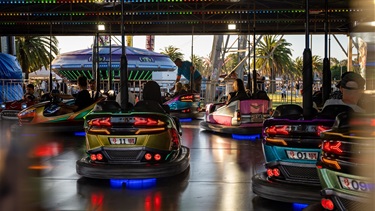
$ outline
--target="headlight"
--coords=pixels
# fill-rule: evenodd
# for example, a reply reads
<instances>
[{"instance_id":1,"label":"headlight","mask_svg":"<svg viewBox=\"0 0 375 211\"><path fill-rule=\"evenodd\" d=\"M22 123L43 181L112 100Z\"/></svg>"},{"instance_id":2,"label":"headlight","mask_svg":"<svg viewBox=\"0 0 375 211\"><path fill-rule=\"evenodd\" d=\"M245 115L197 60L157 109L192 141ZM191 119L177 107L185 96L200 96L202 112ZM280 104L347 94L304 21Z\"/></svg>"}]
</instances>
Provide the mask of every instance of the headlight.
<instances>
[{"instance_id":1,"label":"headlight","mask_svg":"<svg viewBox=\"0 0 375 211\"><path fill-rule=\"evenodd\" d=\"M27 108L27 104L22 104L21 107L21 109L23 109Z\"/></svg>"},{"instance_id":2,"label":"headlight","mask_svg":"<svg viewBox=\"0 0 375 211\"><path fill-rule=\"evenodd\" d=\"M6 105L4 104L0 104L0 108L3 109L7 108L6 107Z\"/></svg>"}]
</instances>

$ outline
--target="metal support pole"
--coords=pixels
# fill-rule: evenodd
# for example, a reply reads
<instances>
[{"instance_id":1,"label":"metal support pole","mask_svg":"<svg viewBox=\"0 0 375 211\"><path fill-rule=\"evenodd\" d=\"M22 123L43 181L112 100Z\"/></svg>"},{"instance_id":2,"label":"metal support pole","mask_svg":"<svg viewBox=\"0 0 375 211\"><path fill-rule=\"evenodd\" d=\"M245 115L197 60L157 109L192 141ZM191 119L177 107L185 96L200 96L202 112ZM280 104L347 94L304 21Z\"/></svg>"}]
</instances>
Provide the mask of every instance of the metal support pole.
<instances>
[{"instance_id":1,"label":"metal support pole","mask_svg":"<svg viewBox=\"0 0 375 211\"><path fill-rule=\"evenodd\" d=\"M325 23L324 27L325 31L325 56L323 60L323 80L322 99L323 104L329 97L331 90L331 77L330 64L328 56L328 0L325 0Z\"/></svg>"},{"instance_id":2,"label":"metal support pole","mask_svg":"<svg viewBox=\"0 0 375 211\"><path fill-rule=\"evenodd\" d=\"M305 48L303 54L303 112L305 119L311 119L313 114L313 110L312 91L313 80L312 69L312 55L311 51L309 47L309 0L306 0L305 11L306 18L306 22L305 27L306 27L305 42Z\"/></svg>"},{"instance_id":3,"label":"metal support pole","mask_svg":"<svg viewBox=\"0 0 375 211\"><path fill-rule=\"evenodd\" d=\"M128 80L127 69L128 63L126 55L125 40L125 34L124 15L124 1L121 1L121 33L122 47L121 64L120 71L120 83L121 97L121 107L123 110L127 110L128 98Z\"/></svg>"}]
</instances>

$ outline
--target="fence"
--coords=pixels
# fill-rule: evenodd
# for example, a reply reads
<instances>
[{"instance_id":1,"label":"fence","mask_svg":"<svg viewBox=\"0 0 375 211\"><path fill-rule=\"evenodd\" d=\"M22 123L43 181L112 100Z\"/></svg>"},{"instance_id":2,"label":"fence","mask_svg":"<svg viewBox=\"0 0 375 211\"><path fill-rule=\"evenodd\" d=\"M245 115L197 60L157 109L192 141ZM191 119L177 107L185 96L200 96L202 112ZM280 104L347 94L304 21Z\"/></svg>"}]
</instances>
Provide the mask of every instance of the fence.
<instances>
[{"instance_id":1,"label":"fence","mask_svg":"<svg viewBox=\"0 0 375 211\"><path fill-rule=\"evenodd\" d=\"M231 85L223 82L206 80L202 82L202 89L200 90L200 94L202 101L204 104L216 102L220 101L231 89ZM275 93L268 93L269 97L273 100L273 105L276 106L280 104L284 104L291 103L302 104L302 97L300 93L293 87L286 90L286 94L285 98L282 97L281 92L281 87L277 85ZM5 93L10 91L10 87L15 86L25 87L25 86L29 81L20 79L0 79L0 84L1 98L3 101L7 101ZM143 86L147 81L129 81L129 90L141 98ZM161 88L162 96L169 92L169 90L174 86L175 80L159 80L157 81ZM72 94L76 88L76 86L70 83L67 90L63 90L68 94ZM113 81L113 88L116 94L120 89L120 81ZM108 81L101 81L100 86L101 91L108 90ZM38 89L39 85L35 84L36 86L36 90L40 92L39 94L43 94L42 90ZM19 98L22 98L23 93L19 93ZM258 84L259 89L263 87L261 84ZM62 90L64 86L60 85L60 90ZM36 83L34 80L29 82L32 83ZM45 92L48 92L49 87ZM268 80L268 84L270 83Z\"/></svg>"}]
</instances>

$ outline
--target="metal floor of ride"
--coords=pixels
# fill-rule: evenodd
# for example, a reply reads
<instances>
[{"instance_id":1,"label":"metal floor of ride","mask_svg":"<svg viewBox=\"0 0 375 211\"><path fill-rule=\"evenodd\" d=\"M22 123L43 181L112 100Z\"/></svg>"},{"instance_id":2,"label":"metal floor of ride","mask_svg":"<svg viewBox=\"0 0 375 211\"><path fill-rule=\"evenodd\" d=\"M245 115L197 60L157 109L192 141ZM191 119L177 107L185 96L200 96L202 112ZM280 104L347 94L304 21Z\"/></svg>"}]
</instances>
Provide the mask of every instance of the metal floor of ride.
<instances>
[{"instance_id":1,"label":"metal floor of ride","mask_svg":"<svg viewBox=\"0 0 375 211\"><path fill-rule=\"evenodd\" d=\"M1 127L0 150L0 210L12 211L57 210L96 210L107 211L126 210L167 211L171 210L218 211L244 210L249 211L271 211L275 210L290 211L302 210L307 205L284 203L260 198L252 192L251 179L254 174L264 170L263 164L264 160L260 140L249 141L235 140L230 137L199 130L199 120L183 123L183 144L191 149L190 168L182 174L173 177L140 182L136 181L129 182L121 187L111 185L109 180L98 180L83 178L77 174L75 164L77 160L85 156L85 136L76 136L67 133L38 136L31 134L12 134L9 130L10 125L15 122L1 120L0 123Z\"/></svg>"}]
</instances>

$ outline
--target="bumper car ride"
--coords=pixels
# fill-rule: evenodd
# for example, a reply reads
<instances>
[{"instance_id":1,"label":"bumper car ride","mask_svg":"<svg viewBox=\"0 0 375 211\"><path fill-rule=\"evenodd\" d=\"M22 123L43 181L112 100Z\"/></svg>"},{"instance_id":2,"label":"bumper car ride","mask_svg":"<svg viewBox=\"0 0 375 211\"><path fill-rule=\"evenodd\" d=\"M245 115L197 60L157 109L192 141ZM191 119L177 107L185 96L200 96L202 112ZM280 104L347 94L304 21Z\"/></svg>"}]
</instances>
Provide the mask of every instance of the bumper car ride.
<instances>
[{"instance_id":1,"label":"bumper car ride","mask_svg":"<svg viewBox=\"0 0 375 211\"><path fill-rule=\"evenodd\" d=\"M144 178L157 178L173 176L184 172L190 165L190 149L181 145L181 135L179 125L174 118L167 114L152 112L121 112L120 108L109 104L113 102L106 101L97 105L101 109L95 110L85 117L86 147L87 156L81 159L76 162L76 170L79 175L89 178L104 179L121 179Z\"/></svg>"},{"instance_id":2,"label":"bumper car ride","mask_svg":"<svg viewBox=\"0 0 375 211\"><path fill-rule=\"evenodd\" d=\"M261 100L249 99L251 100L234 101L227 105L222 104L224 103L214 104L210 104L206 105L206 112L205 116L204 121L200 122L200 127L205 130L221 133L230 134L261 134L264 120L270 117L270 113L272 106L272 102L268 100Z\"/></svg>"},{"instance_id":3,"label":"bumper car ride","mask_svg":"<svg viewBox=\"0 0 375 211\"><path fill-rule=\"evenodd\" d=\"M14 125L13 126L12 130L16 132L21 131L33 133L48 132L54 132L77 131L83 131L83 117L87 115L94 107L97 103L104 100L104 98L99 98L96 102L85 108L81 110L75 112L64 114L59 115L58 110L59 112L60 107L58 103L52 102L42 102L29 107L23 110L18 113L18 124ZM64 104L69 105L74 105L74 99L65 101Z\"/></svg>"},{"instance_id":4,"label":"bumper car ride","mask_svg":"<svg viewBox=\"0 0 375 211\"><path fill-rule=\"evenodd\" d=\"M322 207L327 210L372 210L373 206L374 186L374 141L374 128L375 114L363 114L350 116L346 114L340 114L337 119L334 126L331 130L327 131L322 134L323 143L322 144L322 155L317 164L318 174L322 185L321 196L322 196L321 203Z\"/></svg>"},{"instance_id":5,"label":"bumper car ride","mask_svg":"<svg viewBox=\"0 0 375 211\"><path fill-rule=\"evenodd\" d=\"M320 153L321 140L320 133L331 128L334 122L335 116L339 113L349 110L348 106L331 106L326 108L312 119L303 119L303 110L299 105L282 105L277 107L271 118L264 121L263 128L263 140L262 145L266 163L265 164L266 171L252 177L253 185L253 191L261 197L267 198L272 200L294 202L307 203L316 202L320 200L319 190L321 186L316 168L316 163Z\"/></svg>"},{"instance_id":6,"label":"bumper car ride","mask_svg":"<svg viewBox=\"0 0 375 211\"><path fill-rule=\"evenodd\" d=\"M202 112L201 106L200 97L199 93L194 93L192 94L184 94L174 97L171 99L165 102L164 105L168 105L170 109L170 115L174 116L181 119L189 119L187 118L194 119L201 118L204 116L204 112Z\"/></svg>"}]
</instances>

